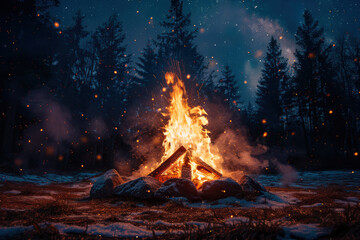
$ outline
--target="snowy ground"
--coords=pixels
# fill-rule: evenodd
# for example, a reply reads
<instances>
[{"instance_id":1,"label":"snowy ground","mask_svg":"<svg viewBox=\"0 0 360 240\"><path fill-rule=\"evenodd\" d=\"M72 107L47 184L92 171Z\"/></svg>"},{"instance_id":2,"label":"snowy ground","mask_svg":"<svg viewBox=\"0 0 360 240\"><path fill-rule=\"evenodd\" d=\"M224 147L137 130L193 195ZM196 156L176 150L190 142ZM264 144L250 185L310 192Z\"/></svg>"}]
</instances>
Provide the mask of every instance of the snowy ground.
<instances>
[{"instance_id":1,"label":"snowy ground","mask_svg":"<svg viewBox=\"0 0 360 240\"><path fill-rule=\"evenodd\" d=\"M255 176L257 180L265 186L270 193L255 198L247 199L228 198L210 202L190 202L182 198L176 198L169 202L145 202L111 198L104 200L83 200L88 196L94 177L98 173L83 173L67 176L53 174L16 176L7 174L0 174L0 239L21 239L26 236L35 239L59 238L64 237L71 239L76 239L81 237L94 239L103 238L154 238L161 239L206 238L218 238L231 239L240 235L249 239L275 238L280 239L308 239L357 236L360 231L360 171L324 171L322 172L305 172L299 173L299 180L289 186L282 186L280 176Z\"/></svg>"}]
</instances>

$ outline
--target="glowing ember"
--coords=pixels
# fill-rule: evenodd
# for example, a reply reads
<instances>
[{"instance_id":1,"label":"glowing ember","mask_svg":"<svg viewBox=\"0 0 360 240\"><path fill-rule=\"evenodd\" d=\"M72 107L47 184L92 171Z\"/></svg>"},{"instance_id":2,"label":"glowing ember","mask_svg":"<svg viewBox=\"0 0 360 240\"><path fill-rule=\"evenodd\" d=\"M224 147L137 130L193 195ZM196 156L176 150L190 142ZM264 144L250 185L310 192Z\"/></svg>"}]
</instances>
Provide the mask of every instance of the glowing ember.
<instances>
[{"instance_id":1,"label":"glowing ember","mask_svg":"<svg viewBox=\"0 0 360 240\"><path fill-rule=\"evenodd\" d=\"M164 132L165 138L163 144L165 151L161 161L163 162L173 154L179 147L183 146L187 149L187 153L180 157L179 161L176 162L162 175L166 178L177 177L181 177L182 170L190 165L191 171L191 180L199 187L204 181L219 178L214 173L210 172L207 168L202 166L197 159L200 159L213 168L215 168L215 164L221 157L211 152L211 140L208 135L209 131L203 127L208 124L207 114L203 108L199 106L192 108L188 105L184 83L173 73L166 73L165 77L170 90L170 105L167 109L167 113L164 113L169 119ZM186 162L183 158L189 158Z\"/></svg>"}]
</instances>

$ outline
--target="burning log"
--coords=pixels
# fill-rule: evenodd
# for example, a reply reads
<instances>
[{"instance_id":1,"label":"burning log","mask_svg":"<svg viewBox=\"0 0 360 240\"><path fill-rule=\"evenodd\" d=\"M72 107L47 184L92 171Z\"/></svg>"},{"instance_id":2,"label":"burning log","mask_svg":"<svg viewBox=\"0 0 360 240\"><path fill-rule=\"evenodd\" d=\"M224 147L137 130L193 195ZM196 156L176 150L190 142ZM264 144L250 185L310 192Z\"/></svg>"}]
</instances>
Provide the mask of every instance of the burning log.
<instances>
[{"instance_id":1,"label":"burning log","mask_svg":"<svg viewBox=\"0 0 360 240\"><path fill-rule=\"evenodd\" d=\"M204 170L215 175L218 178L222 177L222 174L209 165L199 158L194 156L193 161L200 166L196 167L200 170L200 169L204 171Z\"/></svg>"},{"instance_id":2,"label":"burning log","mask_svg":"<svg viewBox=\"0 0 360 240\"><path fill-rule=\"evenodd\" d=\"M188 151L182 146L177 150L165 161L157 168L147 176L150 176L156 178L157 178L164 172L180 157L185 153Z\"/></svg>"},{"instance_id":3,"label":"burning log","mask_svg":"<svg viewBox=\"0 0 360 240\"><path fill-rule=\"evenodd\" d=\"M184 162L182 166L181 173L181 177L184 178L191 180L192 179L191 164L190 166L189 152L187 152L184 158Z\"/></svg>"}]
</instances>

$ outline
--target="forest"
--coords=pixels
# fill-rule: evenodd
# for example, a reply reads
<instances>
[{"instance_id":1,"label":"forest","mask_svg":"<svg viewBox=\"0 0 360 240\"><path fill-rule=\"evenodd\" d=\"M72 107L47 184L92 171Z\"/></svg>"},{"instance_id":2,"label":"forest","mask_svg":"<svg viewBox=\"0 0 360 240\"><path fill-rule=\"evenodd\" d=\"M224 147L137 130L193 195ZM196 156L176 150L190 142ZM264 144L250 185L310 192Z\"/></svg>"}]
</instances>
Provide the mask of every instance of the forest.
<instances>
[{"instance_id":1,"label":"forest","mask_svg":"<svg viewBox=\"0 0 360 240\"><path fill-rule=\"evenodd\" d=\"M279 39L273 36L268 43L254 103L240 95L241 79L229 65L223 65L219 71L211 70L197 46L198 29L192 28L191 15L183 10L183 1L173 0L161 24L163 31L154 39L149 41L139 58L134 58L124 42L127 37L123 30L123 24L116 14L112 15L94 31L89 32L84 25L84 15L79 11L74 15L72 26L64 27L50 15L49 10L57 6L59 1L12 0L1 6L0 37L0 73L1 77L0 96L0 144L1 148L0 161L2 168L20 172L24 169L71 171L108 169L115 166L127 173L137 170L142 163L152 158L161 157L165 111L169 96L164 76L167 71L174 71L185 82L189 104L202 106L208 112L210 136L215 143L224 131L231 130L235 136L240 135L249 146L263 146L267 149L257 158L272 158L300 169L318 170L323 169L356 168L360 166L359 156L360 146L360 39L348 33L339 33L336 41L329 41L315 14L305 9L294 38L296 42L295 61L291 63L283 56ZM276 165L270 167L259 171L276 171Z\"/></svg>"}]
</instances>

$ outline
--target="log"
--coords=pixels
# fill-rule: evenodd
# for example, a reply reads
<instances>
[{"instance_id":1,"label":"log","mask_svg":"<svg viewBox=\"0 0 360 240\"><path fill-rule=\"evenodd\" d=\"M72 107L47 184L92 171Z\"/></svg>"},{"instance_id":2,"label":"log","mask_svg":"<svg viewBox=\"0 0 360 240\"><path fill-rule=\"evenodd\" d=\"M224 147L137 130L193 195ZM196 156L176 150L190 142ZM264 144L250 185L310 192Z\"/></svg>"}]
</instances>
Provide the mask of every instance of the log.
<instances>
[{"instance_id":1,"label":"log","mask_svg":"<svg viewBox=\"0 0 360 240\"><path fill-rule=\"evenodd\" d=\"M166 160L158 167L152 172L147 176L150 176L156 178L162 174L164 172L180 157L187 151L187 150L182 146L178 149Z\"/></svg>"},{"instance_id":2,"label":"log","mask_svg":"<svg viewBox=\"0 0 360 240\"><path fill-rule=\"evenodd\" d=\"M191 180L192 180L192 175L190 161L189 156L189 152L187 152L184 158L184 162L182 166L181 173L181 178L185 178Z\"/></svg>"},{"instance_id":3,"label":"log","mask_svg":"<svg viewBox=\"0 0 360 240\"><path fill-rule=\"evenodd\" d=\"M219 178L222 177L222 174L209 165L201 159L197 157L196 156L193 160L196 164L200 165L205 170L215 175Z\"/></svg>"}]
</instances>

